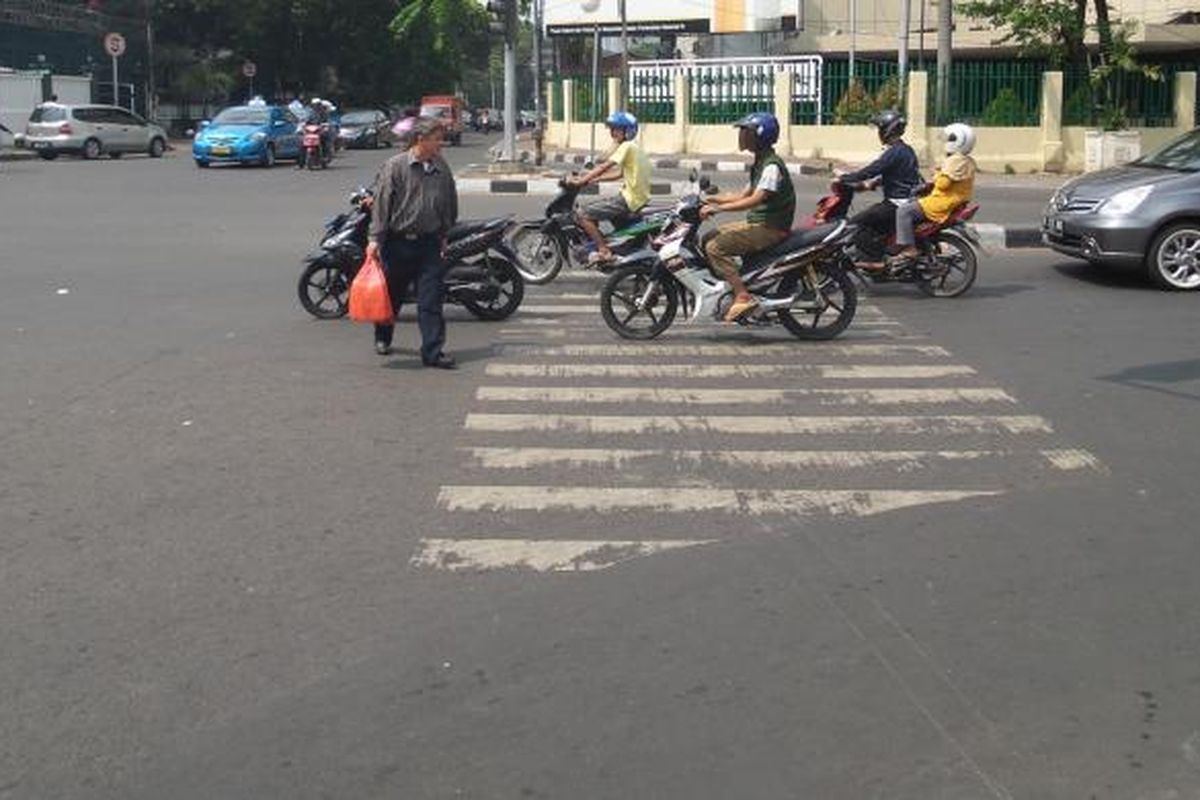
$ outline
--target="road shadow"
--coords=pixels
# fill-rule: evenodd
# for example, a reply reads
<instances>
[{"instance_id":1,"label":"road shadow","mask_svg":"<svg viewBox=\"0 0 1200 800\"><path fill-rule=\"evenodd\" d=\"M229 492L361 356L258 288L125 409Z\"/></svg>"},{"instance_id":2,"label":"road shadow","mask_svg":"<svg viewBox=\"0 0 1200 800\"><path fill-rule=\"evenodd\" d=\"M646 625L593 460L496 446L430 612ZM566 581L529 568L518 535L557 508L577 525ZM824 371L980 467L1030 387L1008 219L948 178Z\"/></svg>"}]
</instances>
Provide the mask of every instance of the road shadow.
<instances>
[{"instance_id":1,"label":"road shadow","mask_svg":"<svg viewBox=\"0 0 1200 800\"><path fill-rule=\"evenodd\" d=\"M978 286L974 287L965 294L962 299L980 298L989 299L1005 298L1034 290L1038 287L1032 284L1018 283Z\"/></svg>"},{"instance_id":2,"label":"road shadow","mask_svg":"<svg viewBox=\"0 0 1200 800\"><path fill-rule=\"evenodd\" d=\"M1067 263L1054 265L1053 269L1064 277L1099 287L1147 291L1159 291L1149 283L1142 271L1135 267L1103 265L1095 265L1085 262Z\"/></svg>"},{"instance_id":3,"label":"road shadow","mask_svg":"<svg viewBox=\"0 0 1200 800\"><path fill-rule=\"evenodd\" d=\"M420 358L419 349L404 349L396 348L386 362L381 365L385 369L401 371L413 371L426 369ZM488 359L495 355L495 349L491 346L477 348L459 349L449 348L446 352L450 355L461 365Z\"/></svg>"},{"instance_id":4,"label":"road shadow","mask_svg":"<svg viewBox=\"0 0 1200 800\"><path fill-rule=\"evenodd\" d=\"M1200 402L1200 358L1176 361L1162 362L1127 368L1119 372L1099 377L1100 380L1132 388L1151 391L1181 399ZM1197 384L1192 391L1169 387L1163 384L1178 385L1193 382Z\"/></svg>"}]
</instances>

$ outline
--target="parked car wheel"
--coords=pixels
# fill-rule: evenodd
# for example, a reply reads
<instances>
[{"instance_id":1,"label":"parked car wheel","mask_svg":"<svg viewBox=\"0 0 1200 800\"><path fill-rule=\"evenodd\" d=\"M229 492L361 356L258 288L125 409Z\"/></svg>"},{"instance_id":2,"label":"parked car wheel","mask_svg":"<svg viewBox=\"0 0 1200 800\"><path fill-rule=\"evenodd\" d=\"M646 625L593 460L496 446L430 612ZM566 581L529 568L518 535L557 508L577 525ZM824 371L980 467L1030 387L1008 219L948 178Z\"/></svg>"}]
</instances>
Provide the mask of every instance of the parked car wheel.
<instances>
[{"instance_id":1,"label":"parked car wheel","mask_svg":"<svg viewBox=\"0 0 1200 800\"><path fill-rule=\"evenodd\" d=\"M265 149L260 161L261 165L268 168L273 167L276 162L276 156L275 149L273 144L268 144Z\"/></svg>"},{"instance_id":2,"label":"parked car wheel","mask_svg":"<svg viewBox=\"0 0 1200 800\"><path fill-rule=\"evenodd\" d=\"M1200 221L1175 224L1168 227L1156 237L1147 255L1147 273L1153 283L1162 289L1192 291L1200 289Z\"/></svg>"},{"instance_id":3,"label":"parked car wheel","mask_svg":"<svg viewBox=\"0 0 1200 800\"><path fill-rule=\"evenodd\" d=\"M148 153L151 158L161 158L165 152L166 146L164 140L156 136L150 143Z\"/></svg>"},{"instance_id":4,"label":"parked car wheel","mask_svg":"<svg viewBox=\"0 0 1200 800\"><path fill-rule=\"evenodd\" d=\"M207 168L210 166L210 162L203 160L197 160L195 163L198 168Z\"/></svg>"},{"instance_id":5,"label":"parked car wheel","mask_svg":"<svg viewBox=\"0 0 1200 800\"><path fill-rule=\"evenodd\" d=\"M115 151L108 153L110 159L115 160L119 160L124 154L120 152Z\"/></svg>"},{"instance_id":6,"label":"parked car wheel","mask_svg":"<svg viewBox=\"0 0 1200 800\"><path fill-rule=\"evenodd\" d=\"M49 161L54 160L59 156L58 152L51 150L43 150L38 152L42 159Z\"/></svg>"},{"instance_id":7,"label":"parked car wheel","mask_svg":"<svg viewBox=\"0 0 1200 800\"><path fill-rule=\"evenodd\" d=\"M92 160L99 158L102 152L102 147L100 141L94 138L89 138L84 143L82 150L83 159Z\"/></svg>"}]
</instances>

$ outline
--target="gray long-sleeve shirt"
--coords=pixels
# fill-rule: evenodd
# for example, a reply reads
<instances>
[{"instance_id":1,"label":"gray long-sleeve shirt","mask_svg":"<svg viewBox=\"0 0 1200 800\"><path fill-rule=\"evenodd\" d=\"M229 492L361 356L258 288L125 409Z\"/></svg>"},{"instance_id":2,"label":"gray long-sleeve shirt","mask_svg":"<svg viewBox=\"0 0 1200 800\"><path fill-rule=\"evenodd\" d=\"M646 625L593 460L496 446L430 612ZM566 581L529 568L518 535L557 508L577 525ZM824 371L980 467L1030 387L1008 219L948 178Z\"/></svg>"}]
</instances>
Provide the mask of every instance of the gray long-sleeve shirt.
<instances>
[{"instance_id":1,"label":"gray long-sleeve shirt","mask_svg":"<svg viewBox=\"0 0 1200 800\"><path fill-rule=\"evenodd\" d=\"M369 237L381 246L389 236L412 235L445 235L457 220L458 212L457 190L449 165L440 157L430 162L422 162L412 158L410 151L389 158L378 175Z\"/></svg>"}]
</instances>

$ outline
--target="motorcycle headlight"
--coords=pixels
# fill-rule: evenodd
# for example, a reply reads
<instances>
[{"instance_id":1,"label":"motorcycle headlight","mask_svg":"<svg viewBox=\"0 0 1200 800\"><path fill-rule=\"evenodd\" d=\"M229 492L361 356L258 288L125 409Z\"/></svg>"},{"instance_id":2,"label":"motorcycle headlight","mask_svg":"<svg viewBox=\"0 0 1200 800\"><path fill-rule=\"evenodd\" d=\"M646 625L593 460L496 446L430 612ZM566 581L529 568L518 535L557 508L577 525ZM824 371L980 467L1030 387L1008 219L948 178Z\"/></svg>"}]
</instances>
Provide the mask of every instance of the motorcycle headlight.
<instances>
[{"instance_id":1,"label":"motorcycle headlight","mask_svg":"<svg viewBox=\"0 0 1200 800\"><path fill-rule=\"evenodd\" d=\"M1112 215L1118 215L1127 214L1133 211L1144 202L1154 187L1147 185L1118 192L1101 205L1098 211L1103 214Z\"/></svg>"}]
</instances>

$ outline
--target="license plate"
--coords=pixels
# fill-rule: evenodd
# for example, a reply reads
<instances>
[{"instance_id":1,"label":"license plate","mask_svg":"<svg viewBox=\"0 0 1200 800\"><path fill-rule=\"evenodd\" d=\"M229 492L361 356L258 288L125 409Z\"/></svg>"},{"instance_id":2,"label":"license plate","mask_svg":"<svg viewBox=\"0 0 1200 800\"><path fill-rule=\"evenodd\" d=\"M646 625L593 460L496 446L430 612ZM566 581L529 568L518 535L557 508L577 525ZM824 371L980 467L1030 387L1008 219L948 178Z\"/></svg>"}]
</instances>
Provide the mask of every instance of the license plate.
<instances>
[{"instance_id":1,"label":"license plate","mask_svg":"<svg viewBox=\"0 0 1200 800\"><path fill-rule=\"evenodd\" d=\"M213 155L222 156L228 156L231 152L231 148L227 147L213 147L211 151Z\"/></svg>"}]
</instances>

